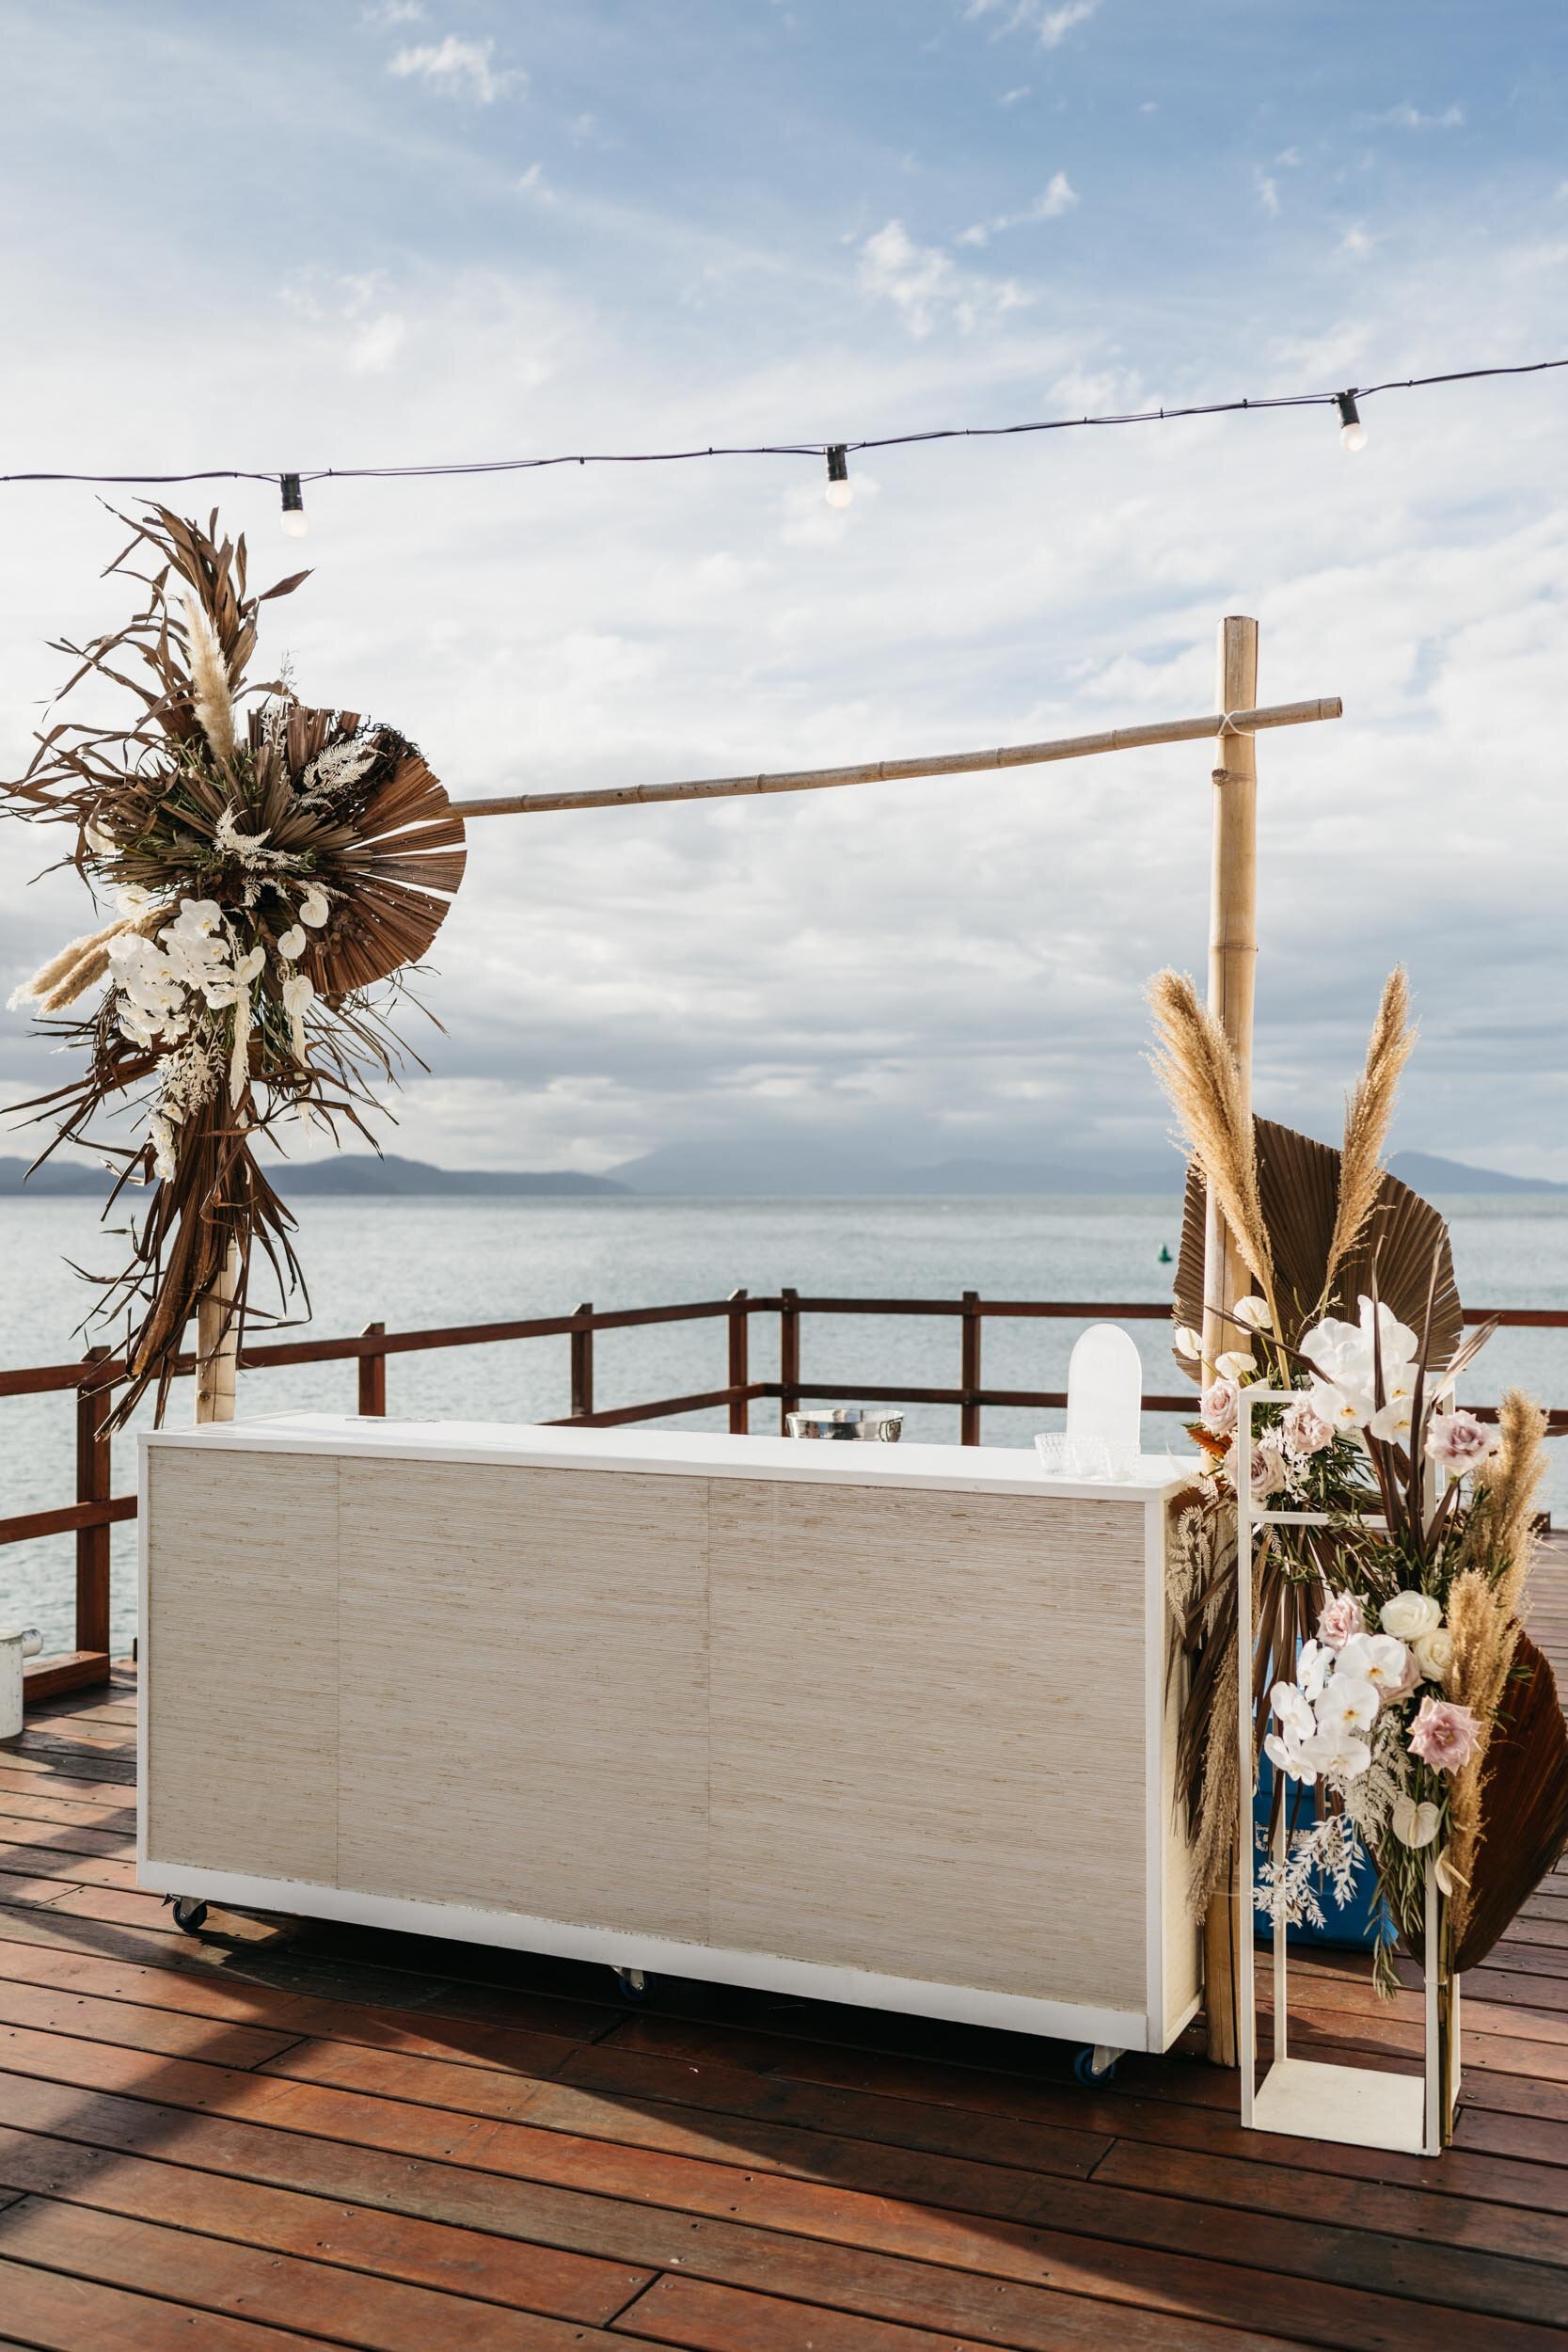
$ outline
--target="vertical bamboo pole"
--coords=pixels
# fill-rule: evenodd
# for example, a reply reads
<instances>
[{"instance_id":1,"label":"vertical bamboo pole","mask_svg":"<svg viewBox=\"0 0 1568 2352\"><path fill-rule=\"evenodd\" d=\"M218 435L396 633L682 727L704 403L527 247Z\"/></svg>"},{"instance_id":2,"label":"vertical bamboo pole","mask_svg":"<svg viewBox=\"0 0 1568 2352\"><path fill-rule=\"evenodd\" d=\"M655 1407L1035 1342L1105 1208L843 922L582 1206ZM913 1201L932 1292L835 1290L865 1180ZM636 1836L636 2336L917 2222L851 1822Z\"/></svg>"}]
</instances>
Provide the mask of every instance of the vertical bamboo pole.
<instances>
[{"instance_id":1,"label":"vertical bamboo pole","mask_svg":"<svg viewBox=\"0 0 1568 2352\"><path fill-rule=\"evenodd\" d=\"M1241 1067L1245 1098L1250 1105L1257 945L1256 744L1252 736L1226 734L1220 739L1222 764L1212 771L1213 803L1208 1004L1225 1029ZM1251 1937L1251 1919L1243 1919L1239 1856L1232 1853L1223 1886L1212 1901L1205 1924L1205 1998L1209 2058L1218 2065L1237 2064L1236 1988L1239 1939ZM1228 1308L1246 1291L1249 1279L1211 1194L1207 1205L1203 1338L1206 1377L1219 1354L1236 1343L1216 1310ZM1222 713L1256 707L1259 625L1251 618L1231 614L1221 621L1218 635L1216 696ZM1251 1660L1237 1660L1243 1690L1250 1683Z\"/></svg>"},{"instance_id":2,"label":"vertical bamboo pole","mask_svg":"<svg viewBox=\"0 0 1568 2352\"><path fill-rule=\"evenodd\" d=\"M235 1412L238 1324L233 1311L240 1275L239 1243L231 1241L222 1271L198 1301L195 1418L198 1424L233 1420Z\"/></svg>"}]
</instances>

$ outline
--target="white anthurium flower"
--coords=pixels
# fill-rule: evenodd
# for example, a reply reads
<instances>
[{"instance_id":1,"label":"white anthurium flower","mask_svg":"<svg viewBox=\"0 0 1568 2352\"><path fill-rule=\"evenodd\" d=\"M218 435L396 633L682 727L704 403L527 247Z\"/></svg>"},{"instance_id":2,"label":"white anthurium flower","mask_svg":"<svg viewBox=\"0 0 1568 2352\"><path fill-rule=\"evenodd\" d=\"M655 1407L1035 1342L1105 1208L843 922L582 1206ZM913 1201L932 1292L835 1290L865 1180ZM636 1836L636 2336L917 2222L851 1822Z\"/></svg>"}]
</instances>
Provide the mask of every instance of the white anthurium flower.
<instances>
[{"instance_id":1,"label":"white anthurium flower","mask_svg":"<svg viewBox=\"0 0 1568 2352\"><path fill-rule=\"evenodd\" d=\"M1271 1692L1271 1708L1287 1735L1293 1734L1303 1739L1311 1737L1318 1726L1312 1708L1303 1692L1295 1684L1281 1682L1275 1685Z\"/></svg>"},{"instance_id":2,"label":"white anthurium flower","mask_svg":"<svg viewBox=\"0 0 1568 2352\"><path fill-rule=\"evenodd\" d=\"M236 961L233 968L236 979L246 983L258 977L264 969L266 959L264 948L257 945Z\"/></svg>"},{"instance_id":3,"label":"white anthurium flower","mask_svg":"<svg viewBox=\"0 0 1568 2352\"><path fill-rule=\"evenodd\" d=\"M1272 1332L1273 1322L1266 1300L1255 1295L1250 1295L1237 1301L1232 1311L1234 1320L1256 1332Z\"/></svg>"},{"instance_id":4,"label":"white anthurium flower","mask_svg":"<svg viewBox=\"0 0 1568 2352\"><path fill-rule=\"evenodd\" d=\"M1272 1732L1266 1735L1263 1743L1265 1753L1275 1769L1309 1787L1316 1785L1317 1768L1306 1752L1301 1742L1289 1735L1282 1737Z\"/></svg>"},{"instance_id":5,"label":"white anthurium flower","mask_svg":"<svg viewBox=\"0 0 1568 2352\"><path fill-rule=\"evenodd\" d=\"M304 1024L305 1013L313 1000L315 993L313 984L308 975L295 972L282 982L281 994L284 1009L291 1022L292 1037L296 1058L303 1062L309 1057Z\"/></svg>"},{"instance_id":6,"label":"white anthurium flower","mask_svg":"<svg viewBox=\"0 0 1568 2352\"><path fill-rule=\"evenodd\" d=\"M1419 1850L1430 1844L1436 1836L1441 1819L1441 1807L1430 1801L1417 1803L1407 1791L1402 1791L1394 1800L1391 1811L1391 1820L1396 1836L1409 1849Z\"/></svg>"},{"instance_id":7,"label":"white anthurium flower","mask_svg":"<svg viewBox=\"0 0 1568 2352\"><path fill-rule=\"evenodd\" d=\"M1371 1760L1371 1748L1365 1740L1337 1725L1321 1730L1311 1740L1303 1743L1307 1760L1322 1773L1344 1781L1358 1778L1368 1771Z\"/></svg>"},{"instance_id":8,"label":"white anthurium flower","mask_svg":"<svg viewBox=\"0 0 1568 2352\"><path fill-rule=\"evenodd\" d=\"M1380 1622L1385 1633L1402 1643L1414 1643L1435 1631L1442 1623L1442 1607L1435 1597L1407 1588L1384 1604L1380 1612Z\"/></svg>"},{"instance_id":9,"label":"white anthurium flower","mask_svg":"<svg viewBox=\"0 0 1568 2352\"><path fill-rule=\"evenodd\" d=\"M1315 1701L1323 1690L1335 1662L1334 1652L1315 1639L1309 1639L1302 1645L1297 1663L1297 1677L1301 1690L1308 1701Z\"/></svg>"},{"instance_id":10,"label":"white anthurium flower","mask_svg":"<svg viewBox=\"0 0 1568 2352\"><path fill-rule=\"evenodd\" d=\"M1457 1892L1459 1882L1449 1864L1449 1850L1445 1849L1443 1852L1434 1858L1433 1871L1438 1888L1447 1897L1451 1899Z\"/></svg>"},{"instance_id":11,"label":"white anthurium flower","mask_svg":"<svg viewBox=\"0 0 1568 2352\"><path fill-rule=\"evenodd\" d=\"M308 943L308 934L300 925L296 924L286 930L277 938L277 946L279 957L292 961L297 959L303 953Z\"/></svg>"},{"instance_id":12,"label":"white anthurium flower","mask_svg":"<svg viewBox=\"0 0 1568 2352\"><path fill-rule=\"evenodd\" d=\"M115 902L118 912L129 917L135 917L146 913L156 903L157 894L139 884L127 884L118 890L115 896Z\"/></svg>"},{"instance_id":13,"label":"white anthurium flower","mask_svg":"<svg viewBox=\"0 0 1568 2352\"><path fill-rule=\"evenodd\" d=\"M1405 1681L1409 1665L1409 1655L1404 1642L1386 1634L1361 1633L1349 1639L1338 1653L1338 1672L1370 1683L1384 1698Z\"/></svg>"},{"instance_id":14,"label":"white anthurium flower","mask_svg":"<svg viewBox=\"0 0 1568 2352\"><path fill-rule=\"evenodd\" d=\"M1240 1383L1246 1375L1257 1369L1256 1358L1248 1352L1234 1349L1221 1354L1215 1359L1215 1368L1220 1376Z\"/></svg>"},{"instance_id":15,"label":"white anthurium flower","mask_svg":"<svg viewBox=\"0 0 1568 2352\"><path fill-rule=\"evenodd\" d=\"M1173 1335L1173 1346L1176 1353L1181 1357L1195 1360L1200 1360L1202 1356L1202 1335L1191 1327L1179 1326Z\"/></svg>"},{"instance_id":16,"label":"white anthurium flower","mask_svg":"<svg viewBox=\"0 0 1568 2352\"><path fill-rule=\"evenodd\" d=\"M83 827L84 837L89 850L96 855L103 857L117 855L118 844L95 822L89 819Z\"/></svg>"},{"instance_id":17,"label":"white anthurium flower","mask_svg":"<svg viewBox=\"0 0 1568 2352\"><path fill-rule=\"evenodd\" d=\"M319 928L326 922L329 912L329 902L325 893L313 884L305 891L298 908L299 922L309 928Z\"/></svg>"},{"instance_id":18,"label":"white anthurium flower","mask_svg":"<svg viewBox=\"0 0 1568 2352\"><path fill-rule=\"evenodd\" d=\"M1427 1679L1441 1683L1446 1681L1452 1668L1454 1653L1453 1636L1447 1628L1439 1627L1432 1631L1416 1639L1412 1645L1422 1674Z\"/></svg>"},{"instance_id":19,"label":"white anthurium flower","mask_svg":"<svg viewBox=\"0 0 1568 2352\"><path fill-rule=\"evenodd\" d=\"M1368 1730L1375 1720L1381 1705L1378 1692L1370 1682L1341 1671L1334 1675L1316 1705L1316 1720L1320 1731L1357 1734Z\"/></svg>"}]
</instances>

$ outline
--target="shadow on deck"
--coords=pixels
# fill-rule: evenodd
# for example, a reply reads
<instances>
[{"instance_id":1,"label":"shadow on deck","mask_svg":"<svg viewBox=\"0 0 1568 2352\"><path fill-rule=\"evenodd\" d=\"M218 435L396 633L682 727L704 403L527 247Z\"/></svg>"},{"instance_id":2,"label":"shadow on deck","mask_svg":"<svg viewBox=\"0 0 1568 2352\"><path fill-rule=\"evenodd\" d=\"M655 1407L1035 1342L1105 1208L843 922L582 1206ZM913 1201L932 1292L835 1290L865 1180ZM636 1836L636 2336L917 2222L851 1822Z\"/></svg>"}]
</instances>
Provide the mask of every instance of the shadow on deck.
<instances>
[{"instance_id":1,"label":"shadow on deck","mask_svg":"<svg viewBox=\"0 0 1568 2352\"><path fill-rule=\"evenodd\" d=\"M1065 2045L693 1984L667 1984L645 2008L621 2006L606 1971L389 1934L214 1914L199 1944L134 1883L135 1680L120 1673L109 1688L42 1706L0 1756L0 2344L68 2352L289 2352L323 2343L394 2352L539 2352L641 2344L723 2352L1238 2351L1308 2344L1393 2352L1560 2346L1568 2312L1568 1864L1544 1886L1490 1962L1465 1980L1465 2093L1455 2147L1437 2163L1239 2132L1235 2079L1201 2063L1195 2035L1165 2059L1126 2058L1114 2088L1078 2089ZM1419 1996L1377 2005L1360 1961L1292 1963L1299 2049L1417 2062ZM1538 1570L1534 1629L1568 1683L1568 1548L1558 1542Z\"/></svg>"}]
</instances>

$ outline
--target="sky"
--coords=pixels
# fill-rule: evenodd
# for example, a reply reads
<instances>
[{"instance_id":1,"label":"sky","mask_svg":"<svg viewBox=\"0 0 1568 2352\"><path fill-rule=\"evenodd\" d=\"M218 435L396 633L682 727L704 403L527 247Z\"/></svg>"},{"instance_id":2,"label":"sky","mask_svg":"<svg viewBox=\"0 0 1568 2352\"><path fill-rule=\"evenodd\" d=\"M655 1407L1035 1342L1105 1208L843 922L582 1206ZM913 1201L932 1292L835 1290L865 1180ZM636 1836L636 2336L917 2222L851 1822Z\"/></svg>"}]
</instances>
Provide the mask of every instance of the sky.
<instances>
[{"instance_id":1,"label":"sky","mask_svg":"<svg viewBox=\"0 0 1568 2352\"><path fill-rule=\"evenodd\" d=\"M1555 0L1482 12L1465 0L576 0L552 7L448 0L261 0L252 8L0 4L8 107L0 167L0 470L268 470L837 438L1307 390L1568 355L1568 21ZM372 711L417 740L454 797L788 769L1034 739L1211 710L1219 616L1259 619L1261 700L1342 695L1344 719L1261 739L1256 1101L1263 1113L1332 1137L1385 973L1406 962L1422 1028L1395 1143L1568 1181L1562 1016L1568 818L1562 742L1568 373L1379 396L1356 456L1322 408L885 451L852 459L853 503L828 509L820 460L797 455L309 488L308 584L266 614L265 668L286 652L304 699ZM447 1165L604 1169L655 1149L888 1152L906 1161L1148 1158L1168 1126L1146 1064L1148 975L1205 964L1212 749L1201 743L1093 762L748 802L496 819L471 827L468 873L420 988L434 1015L387 1146ZM124 534L87 487L0 483L0 773L18 774L62 666L44 641L119 621L124 594L98 577ZM87 924L73 877L35 880L47 837L0 826L0 992ZM257 575L294 568L273 485L244 482L183 494L248 535ZM0 1025L0 1102L59 1073L16 1013Z\"/></svg>"}]
</instances>

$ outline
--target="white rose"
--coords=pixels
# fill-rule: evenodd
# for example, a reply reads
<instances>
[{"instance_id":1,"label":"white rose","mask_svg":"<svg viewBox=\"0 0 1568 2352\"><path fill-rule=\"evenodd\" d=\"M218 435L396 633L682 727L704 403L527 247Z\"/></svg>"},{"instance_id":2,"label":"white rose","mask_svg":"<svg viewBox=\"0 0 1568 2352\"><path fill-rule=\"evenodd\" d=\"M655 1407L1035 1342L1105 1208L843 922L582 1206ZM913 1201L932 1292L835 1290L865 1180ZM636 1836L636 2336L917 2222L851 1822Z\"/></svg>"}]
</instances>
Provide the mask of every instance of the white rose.
<instances>
[{"instance_id":1,"label":"white rose","mask_svg":"<svg viewBox=\"0 0 1568 2352\"><path fill-rule=\"evenodd\" d=\"M1439 1602L1432 1596L1407 1589L1398 1594L1380 1610L1380 1622L1386 1633L1402 1642L1414 1644L1435 1631L1441 1626L1442 1613Z\"/></svg>"},{"instance_id":2,"label":"white rose","mask_svg":"<svg viewBox=\"0 0 1568 2352\"><path fill-rule=\"evenodd\" d=\"M1447 1628L1440 1626L1431 1632L1417 1638L1412 1645L1422 1674L1428 1680L1445 1682L1453 1663L1454 1646L1452 1634Z\"/></svg>"}]
</instances>

